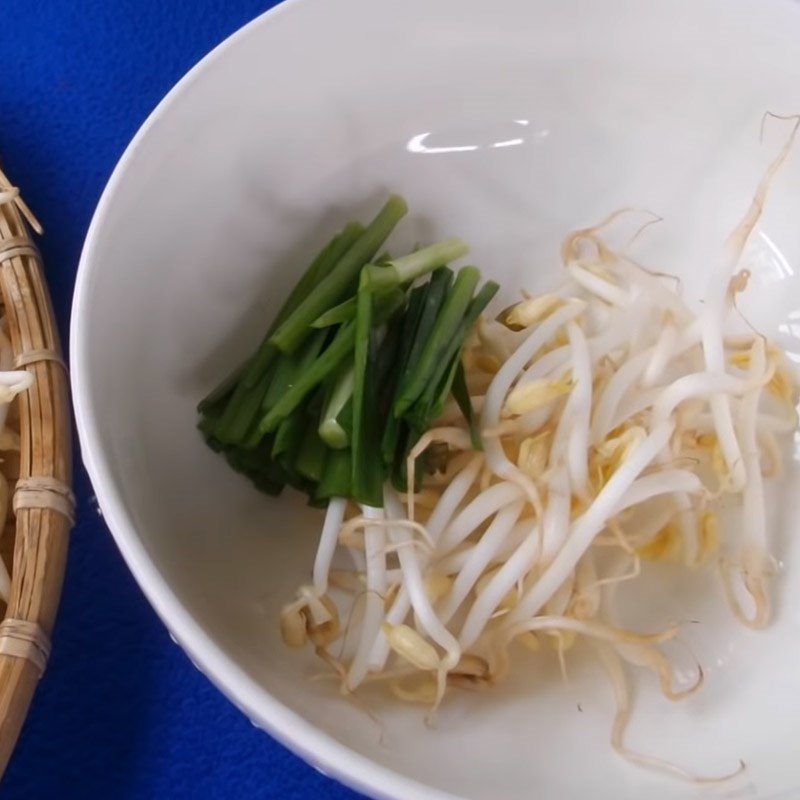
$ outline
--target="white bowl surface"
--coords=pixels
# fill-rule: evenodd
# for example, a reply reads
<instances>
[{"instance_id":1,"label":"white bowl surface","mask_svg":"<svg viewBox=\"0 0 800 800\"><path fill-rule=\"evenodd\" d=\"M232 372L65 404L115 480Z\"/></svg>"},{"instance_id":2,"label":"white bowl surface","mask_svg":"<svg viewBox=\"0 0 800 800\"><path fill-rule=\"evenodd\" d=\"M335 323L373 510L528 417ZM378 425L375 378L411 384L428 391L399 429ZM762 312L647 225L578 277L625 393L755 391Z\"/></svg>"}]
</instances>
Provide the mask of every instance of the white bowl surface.
<instances>
[{"instance_id":1,"label":"white bowl surface","mask_svg":"<svg viewBox=\"0 0 800 800\"><path fill-rule=\"evenodd\" d=\"M713 575L654 575L654 592L636 603L639 618L652 626L681 615L701 620L686 636L706 667L707 687L679 706L662 701L650 679L640 682L630 743L705 772L725 771L744 757L748 772L731 785L703 789L643 772L614 756L607 742L613 706L609 689L591 660L575 656L565 687L551 658L524 664L509 683L489 693L461 695L444 706L436 730L425 728L420 710L371 700L383 730L324 682L312 682L313 656L284 650L277 635L276 612L308 574L321 516L290 491L277 500L261 496L205 447L195 428L195 403L228 369L252 349L300 270L333 230L351 217L368 218L389 189L406 195L413 212L394 241L396 249L448 235L463 235L473 246L472 258L512 296L516 288L544 289L558 279L558 244L565 233L626 205L651 209L665 218L640 238L640 256L682 276L688 293L695 294L789 126L772 119L759 143L761 114L800 112L800 5L786 0L494 0L293 0L244 28L194 69L155 111L122 158L99 205L83 254L75 298L71 350L75 404L84 460L109 526L139 583L176 638L200 667L246 714L316 765L373 795L390 798L572 798L797 797L800 791L800 552L796 535L800 498L794 460L773 502L772 543L785 568L774 584L776 620L766 632L744 631L728 619ZM747 313L793 352L799 353L800 293L793 266L800 263L800 154L779 175L747 260L756 275Z\"/></svg>"}]
</instances>

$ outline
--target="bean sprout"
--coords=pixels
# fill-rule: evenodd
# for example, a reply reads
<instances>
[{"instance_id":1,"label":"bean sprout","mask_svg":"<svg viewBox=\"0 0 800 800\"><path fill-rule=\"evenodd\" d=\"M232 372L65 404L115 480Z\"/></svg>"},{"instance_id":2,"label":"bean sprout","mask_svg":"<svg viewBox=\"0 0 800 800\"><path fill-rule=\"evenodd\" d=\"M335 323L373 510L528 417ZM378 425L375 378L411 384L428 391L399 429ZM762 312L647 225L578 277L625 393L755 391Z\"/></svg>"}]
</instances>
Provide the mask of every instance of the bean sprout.
<instances>
[{"instance_id":1,"label":"bean sprout","mask_svg":"<svg viewBox=\"0 0 800 800\"><path fill-rule=\"evenodd\" d=\"M512 665L517 643L546 658L541 642L555 636L562 668L567 650L581 638L593 641L614 687L617 709L611 736L613 748L633 762L696 782L725 779L700 777L668 762L630 750L623 741L632 709L626 669L650 670L667 698L675 701L699 691L704 679L701 664L689 686L675 686L675 669L662 645L678 636L679 625L649 635L627 630L616 622L609 600L620 583L645 580L642 560L671 560L695 570L712 558L720 563L724 594L735 616L753 628L768 624L770 612L768 578L771 572L764 481L781 470L780 443L796 430L797 378L776 347L757 334L728 331L736 294L746 288L747 272L737 272L743 249L762 211L770 181L787 155L799 121L787 145L769 167L747 214L728 240L725 256L713 271L702 309L696 314L682 297L680 282L641 266L629 253L612 249L602 237L629 209L568 237L561 252L569 280L548 294L530 295L492 320L480 319L462 351L467 391L478 412L484 452L474 451L470 430L452 402L411 451L407 465L409 492L401 497L387 484L383 510L365 507L354 515L344 499L330 501L313 570L313 583L284 608L281 630L289 646L311 642L351 693L367 682L384 682L398 699L438 707L449 689L486 687L500 681ZM447 463L437 474L414 475L415 459L434 442L447 443ZM326 648L341 632L338 603L349 603L355 646L334 660ZM331 569L336 549L347 545L356 553L355 571L344 573ZM722 496L742 525L723 524ZM8 384L10 373L0 372L0 388Z\"/></svg>"}]
</instances>

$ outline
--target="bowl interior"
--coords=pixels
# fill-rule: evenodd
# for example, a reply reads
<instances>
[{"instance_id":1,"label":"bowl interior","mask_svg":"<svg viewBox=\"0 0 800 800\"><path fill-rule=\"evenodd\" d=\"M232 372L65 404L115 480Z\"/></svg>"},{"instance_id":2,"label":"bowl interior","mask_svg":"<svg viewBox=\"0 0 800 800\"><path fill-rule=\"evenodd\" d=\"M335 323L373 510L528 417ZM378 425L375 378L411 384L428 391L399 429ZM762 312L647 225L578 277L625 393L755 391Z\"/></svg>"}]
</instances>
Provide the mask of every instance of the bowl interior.
<instances>
[{"instance_id":1,"label":"bowl interior","mask_svg":"<svg viewBox=\"0 0 800 800\"><path fill-rule=\"evenodd\" d=\"M80 270L72 344L75 396L83 453L108 523L143 588L179 640L236 704L319 765L374 793L394 797L524 798L538 789L547 797L639 797L644 790L665 798L696 796L698 788L639 771L613 755L607 741L613 706L610 690L589 656L574 655L568 686L560 681L554 657L523 663L509 682L490 693L462 695L444 707L435 730L423 725L423 711L367 698L378 722L335 693L332 683L308 680L318 669L311 655L286 651L278 640L276 612L308 575L321 516L290 491L277 500L261 496L205 447L195 427L195 402L253 348L296 276L334 229L352 217L368 218L388 190L404 193L413 211L394 240L397 248L457 234L471 242L473 259L513 297L519 288L544 289L559 279L558 247L565 233L625 206L649 209L665 218L636 243L641 260L679 275L694 296L790 126L771 119L759 144L762 114L800 112L800 7L784 0L676 0L642 3L631 0L497 0L407 0L403 4L370 0L294 1L248 27L191 73L149 121L120 164L94 220ZM789 535L797 521L796 471L792 460L773 504L774 547L787 568L775 583L776 621L766 632L742 631L725 616L713 574L654 574L653 591L637 604L651 624L688 616L702 621L686 635L706 668L708 686L700 696L669 707L649 681L642 682L630 736L635 746L708 773L724 772L743 757L750 768L725 797L789 797L800 791L796 749L800 720L798 549ZM783 168L747 259L756 277L747 308L750 317L797 354L800 296L793 266L800 263L800 153Z\"/></svg>"}]
</instances>

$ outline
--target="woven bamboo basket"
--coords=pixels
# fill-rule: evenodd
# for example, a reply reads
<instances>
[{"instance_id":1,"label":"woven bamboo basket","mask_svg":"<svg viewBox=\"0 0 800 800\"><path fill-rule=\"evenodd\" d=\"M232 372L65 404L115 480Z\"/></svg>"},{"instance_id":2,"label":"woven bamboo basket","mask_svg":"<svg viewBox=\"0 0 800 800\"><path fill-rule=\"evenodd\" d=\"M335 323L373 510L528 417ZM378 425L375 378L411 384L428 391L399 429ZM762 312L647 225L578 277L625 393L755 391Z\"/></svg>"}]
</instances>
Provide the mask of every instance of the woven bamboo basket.
<instances>
[{"instance_id":1,"label":"woven bamboo basket","mask_svg":"<svg viewBox=\"0 0 800 800\"><path fill-rule=\"evenodd\" d=\"M15 398L6 425L19 431L19 452L2 452L0 467L8 483L8 516L0 541L0 553L10 573L11 585L7 607L0 604L3 620L0 624L0 776L6 768L50 651L50 638L61 593L70 529L74 520L74 500L71 490L71 441L67 378L49 293L44 279L39 251L31 239L30 228L41 234L41 228L15 188L0 169L0 294L14 361L14 369L27 370L33 377L32 385Z\"/></svg>"}]
</instances>

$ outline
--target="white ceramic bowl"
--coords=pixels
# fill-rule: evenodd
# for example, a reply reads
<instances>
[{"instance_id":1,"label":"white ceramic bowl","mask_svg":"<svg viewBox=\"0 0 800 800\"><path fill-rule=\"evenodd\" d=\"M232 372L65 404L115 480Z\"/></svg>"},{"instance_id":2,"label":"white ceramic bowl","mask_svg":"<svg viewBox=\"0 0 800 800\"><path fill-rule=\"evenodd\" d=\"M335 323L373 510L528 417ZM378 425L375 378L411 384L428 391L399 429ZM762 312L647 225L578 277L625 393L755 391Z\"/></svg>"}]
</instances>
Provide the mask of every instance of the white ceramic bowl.
<instances>
[{"instance_id":1,"label":"white ceramic bowl","mask_svg":"<svg viewBox=\"0 0 800 800\"><path fill-rule=\"evenodd\" d=\"M528 667L495 693L462 696L445 705L436 731L425 728L420 710L378 706L384 737L363 712L338 697L330 684L309 682L311 655L288 652L279 644L275 612L307 574L321 516L289 492L278 500L261 496L205 447L195 428L194 403L254 345L302 266L337 225L354 216L366 218L389 189L406 194L413 211L400 244L460 233L472 243L475 261L509 287L542 288L556 280L558 244L565 232L623 206L648 207L666 218L640 241L659 266L682 274L690 293L716 256L788 126L769 121L763 146L758 140L762 112L800 112L800 6L787 0L408 0L294 0L255 21L211 54L160 105L127 150L106 189L87 238L75 297L71 348L74 395L83 455L105 517L136 579L170 630L199 666L244 713L318 767L375 796L390 798L571 798L796 797L800 795L800 605L798 549L785 534L798 522L796 491L775 502L774 546L788 567L776 584L777 618L770 630L755 634L730 623L706 578L674 583L642 609L661 616L678 599L705 624L692 628L692 643L707 667L707 689L683 705L670 706L644 681L630 735L633 744L708 772L725 770L744 757L747 774L730 787L700 789L643 772L614 756L607 742L613 703L598 670L576 658L566 688L551 666ZM800 298L792 267L800 262L800 154L778 178L768 211L749 257L757 277L752 314L794 351Z\"/></svg>"}]
</instances>

